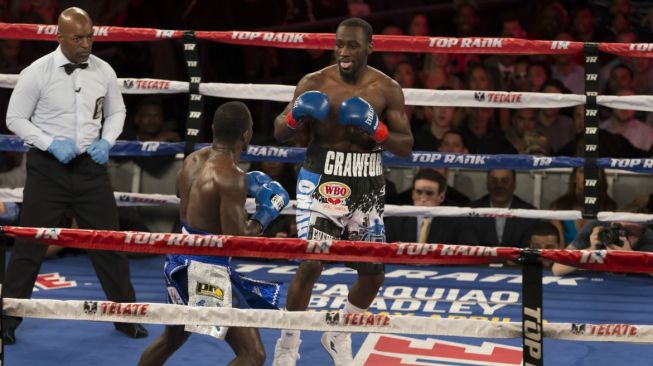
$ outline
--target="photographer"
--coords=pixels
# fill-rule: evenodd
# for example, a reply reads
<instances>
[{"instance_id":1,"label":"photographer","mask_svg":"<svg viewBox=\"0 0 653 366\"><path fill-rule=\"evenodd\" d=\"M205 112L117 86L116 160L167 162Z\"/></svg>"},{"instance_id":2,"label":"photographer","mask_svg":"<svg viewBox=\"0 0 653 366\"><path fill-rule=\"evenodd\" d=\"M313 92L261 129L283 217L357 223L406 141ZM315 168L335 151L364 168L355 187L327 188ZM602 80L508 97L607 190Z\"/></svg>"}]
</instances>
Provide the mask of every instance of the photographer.
<instances>
[{"instance_id":1,"label":"photographer","mask_svg":"<svg viewBox=\"0 0 653 366\"><path fill-rule=\"evenodd\" d=\"M640 223L626 222L622 221L611 223L592 220L585 224L574 239L567 247L567 249L574 250L609 250L636 251L653 252L653 229L649 226ZM576 270L576 267L565 265L558 263L554 263L552 267L553 274L557 276L568 274Z\"/></svg>"}]
</instances>

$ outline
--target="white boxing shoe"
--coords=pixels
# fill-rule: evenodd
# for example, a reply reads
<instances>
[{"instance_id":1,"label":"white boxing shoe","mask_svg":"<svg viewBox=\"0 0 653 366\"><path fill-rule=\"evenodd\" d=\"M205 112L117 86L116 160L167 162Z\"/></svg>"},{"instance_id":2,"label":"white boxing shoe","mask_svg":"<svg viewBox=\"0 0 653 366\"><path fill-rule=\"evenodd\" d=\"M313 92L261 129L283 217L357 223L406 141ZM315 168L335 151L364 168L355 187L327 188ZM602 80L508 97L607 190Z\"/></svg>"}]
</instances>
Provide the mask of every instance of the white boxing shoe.
<instances>
[{"instance_id":1,"label":"white boxing shoe","mask_svg":"<svg viewBox=\"0 0 653 366\"><path fill-rule=\"evenodd\" d=\"M287 348L282 346L282 339L278 339L276 343L273 364L272 362L272 366L295 366L297 361L300 357L299 352L299 347L301 343L301 339L294 348Z\"/></svg>"},{"instance_id":2,"label":"white boxing shoe","mask_svg":"<svg viewBox=\"0 0 653 366\"><path fill-rule=\"evenodd\" d=\"M332 358L335 366L349 366L353 364L351 337L351 333L335 332L324 332L321 338L321 343Z\"/></svg>"}]
</instances>

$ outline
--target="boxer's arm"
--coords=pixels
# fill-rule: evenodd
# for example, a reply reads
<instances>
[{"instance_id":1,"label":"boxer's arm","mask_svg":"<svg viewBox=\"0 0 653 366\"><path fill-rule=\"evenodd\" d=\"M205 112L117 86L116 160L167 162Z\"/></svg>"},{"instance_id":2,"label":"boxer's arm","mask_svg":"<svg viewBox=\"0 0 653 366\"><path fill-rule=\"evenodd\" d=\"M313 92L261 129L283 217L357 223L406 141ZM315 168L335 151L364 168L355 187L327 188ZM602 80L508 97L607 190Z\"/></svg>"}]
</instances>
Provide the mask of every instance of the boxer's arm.
<instances>
[{"instance_id":1,"label":"boxer's arm","mask_svg":"<svg viewBox=\"0 0 653 366\"><path fill-rule=\"evenodd\" d=\"M292 100L290 102L284 109L282 113L275 118L274 127L274 137L279 142L285 142L292 138L300 128L307 128L305 127L301 127L297 129L294 129L288 126L286 120L288 115L291 111L296 99L306 91L318 89L319 84L316 80L318 77L316 73L312 73L305 76L300 80L295 89Z\"/></svg>"},{"instance_id":2,"label":"boxer's arm","mask_svg":"<svg viewBox=\"0 0 653 366\"><path fill-rule=\"evenodd\" d=\"M400 157L408 157L412 151L413 143L413 137L410 126L410 123L405 113L405 101L403 92L400 86L393 80L391 80L385 94L386 94L387 106L385 112L385 122L388 127L388 137L380 144L384 149Z\"/></svg>"},{"instance_id":3,"label":"boxer's arm","mask_svg":"<svg viewBox=\"0 0 653 366\"><path fill-rule=\"evenodd\" d=\"M222 234L227 235L250 236L259 236L262 232L262 226L258 221L248 219L248 215L244 208L247 194L247 188L246 177L244 175L237 175L232 178L226 179L222 179L220 183L220 218Z\"/></svg>"}]
</instances>

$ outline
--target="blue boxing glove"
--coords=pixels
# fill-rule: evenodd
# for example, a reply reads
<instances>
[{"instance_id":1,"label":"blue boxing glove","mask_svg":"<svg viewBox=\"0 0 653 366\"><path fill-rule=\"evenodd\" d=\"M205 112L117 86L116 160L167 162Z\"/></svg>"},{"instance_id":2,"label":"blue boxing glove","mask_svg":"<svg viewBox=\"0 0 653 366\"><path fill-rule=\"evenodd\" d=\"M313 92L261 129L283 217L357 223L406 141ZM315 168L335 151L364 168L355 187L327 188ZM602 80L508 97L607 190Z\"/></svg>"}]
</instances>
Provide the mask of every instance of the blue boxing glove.
<instances>
[{"instance_id":1,"label":"blue boxing glove","mask_svg":"<svg viewBox=\"0 0 653 366\"><path fill-rule=\"evenodd\" d=\"M379 143L383 142L388 136L388 129L386 125L380 121L372 106L362 98L358 97L353 97L342 102L340 106L339 117L339 123L345 126L350 125L358 128L369 134Z\"/></svg>"},{"instance_id":2,"label":"blue boxing glove","mask_svg":"<svg viewBox=\"0 0 653 366\"><path fill-rule=\"evenodd\" d=\"M69 138L57 138L52 141L52 143L48 146L47 151L50 152L60 163L66 164L77 156L77 148L74 141Z\"/></svg>"},{"instance_id":3,"label":"blue boxing glove","mask_svg":"<svg viewBox=\"0 0 653 366\"><path fill-rule=\"evenodd\" d=\"M256 197L258 192L263 185L272 181L272 178L266 174L260 171L253 171L246 173L247 181L247 185L248 189L247 194L250 197Z\"/></svg>"},{"instance_id":4,"label":"blue boxing glove","mask_svg":"<svg viewBox=\"0 0 653 366\"><path fill-rule=\"evenodd\" d=\"M320 121L325 120L330 111L330 103L327 95L319 91L307 91L300 95L295 101L290 112L286 116L286 125L292 129L298 128L301 124L302 120L309 119Z\"/></svg>"},{"instance_id":5,"label":"blue boxing glove","mask_svg":"<svg viewBox=\"0 0 653 366\"><path fill-rule=\"evenodd\" d=\"M276 181L272 181L272 182L264 184L259 190L256 196L256 210L253 219L259 222L262 226L263 231L276 217L278 217L281 211L289 202L289 196L286 190Z\"/></svg>"},{"instance_id":6,"label":"blue boxing glove","mask_svg":"<svg viewBox=\"0 0 653 366\"><path fill-rule=\"evenodd\" d=\"M96 163L101 164L106 164L108 160L109 156L109 151L111 147L110 143L106 139L101 139L92 143L86 151Z\"/></svg>"}]
</instances>

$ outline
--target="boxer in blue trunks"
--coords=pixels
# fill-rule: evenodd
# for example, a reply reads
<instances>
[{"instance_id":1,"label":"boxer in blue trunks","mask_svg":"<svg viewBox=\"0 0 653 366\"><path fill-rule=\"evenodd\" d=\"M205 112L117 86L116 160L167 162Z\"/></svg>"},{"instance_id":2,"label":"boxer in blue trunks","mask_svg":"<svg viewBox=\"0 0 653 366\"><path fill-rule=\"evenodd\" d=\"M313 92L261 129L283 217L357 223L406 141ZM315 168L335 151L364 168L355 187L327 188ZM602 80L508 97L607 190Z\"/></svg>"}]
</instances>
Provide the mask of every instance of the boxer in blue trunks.
<instances>
[{"instance_id":1,"label":"boxer in blue trunks","mask_svg":"<svg viewBox=\"0 0 653 366\"><path fill-rule=\"evenodd\" d=\"M335 56L336 64L304 76L295 89L293 100L275 120L275 138L280 141L286 141L293 137L299 129L308 128L310 140L303 166L298 177L296 222L299 237L306 239L342 239L368 241L385 241L383 218L385 188L382 165L381 150L387 150L400 157L407 157L412 151L413 139L406 114L402 89L396 81L366 64L372 49L372 27L360 18L349 18L340 23L336 32ZM347 264L358 271L358 279L349 291L348 301L343 310L346 313L364 312L371 304L384 280L384 265L379 263L354 263ZM287 311L304 311L308 306L314 285L323 270L323 264L318 261L302 261L289 288L286 304ZM275 348L274 366L294 366L299 356L300 333L294 330L283 330ZM324 333L321 340L336 365L349 365L352 361L350 333ZM380 116L384 117L387 125L382 122Z\"/></svg>"},{"instance_id":2,"label":"boxer in blue trunks","mask_svg":"<svg viewBox=\"0 0 653 366\"><path fill-rule=\"evenodd\" d=\"M215 113L213 123L213 145L197 151L187 157L177 177L177 193L180 199L180 215L183 225L183 232L191 234L217 234L247 236L259 236L267 225L278 216L289 200L288 194L279 183L259 171L245 174L238 166L240 154L252 138L252 118L246 106L239 102L229 102L220 106ZM165 269L169 303L203 306L276 309L279 285L249 279L236 273L230 266L230 257L218 257L182 255L167 255ZM188 338L192 331L225 339L237 356L227 365L264 365L265 353L258 330L254 328L229 328L214 326L175 325L166 327L162 335L147 347L141 356L139 365L162 365ZM249 221L244 206L247 195L256 198L256 212Z\"/></svg>"}]
</instances>

